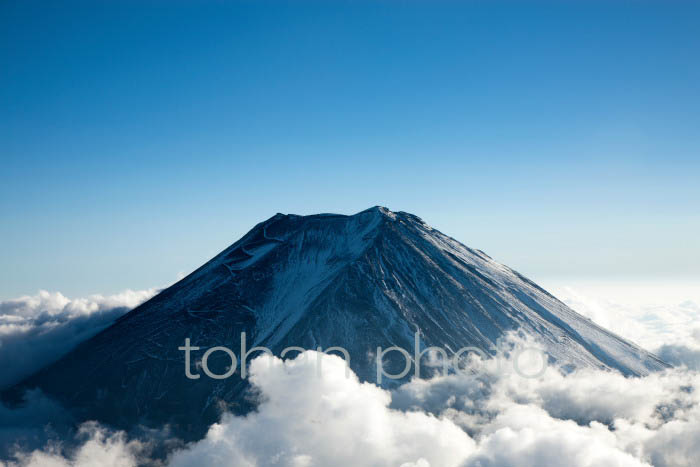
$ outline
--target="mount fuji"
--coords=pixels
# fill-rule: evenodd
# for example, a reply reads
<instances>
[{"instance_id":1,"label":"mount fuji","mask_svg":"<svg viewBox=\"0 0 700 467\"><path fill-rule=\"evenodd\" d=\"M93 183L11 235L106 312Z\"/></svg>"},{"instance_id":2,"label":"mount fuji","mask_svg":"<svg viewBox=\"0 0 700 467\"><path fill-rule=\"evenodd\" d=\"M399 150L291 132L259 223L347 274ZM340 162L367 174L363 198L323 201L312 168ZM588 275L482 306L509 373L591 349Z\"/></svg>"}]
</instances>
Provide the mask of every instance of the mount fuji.
<instances>
[{"instance_id":1,"label":"mount fuji","mask_svg":"<svg viewBox=\"0 0 700 467\"><path fill-rule=\"evenodd\" d=\"M117 320L114 324L4 394L4 398L18 400L25 389L38 388L70 409L78 420L94 419L122 428L171 424L185 440L201 437L209 424L215 422L223 410L244 414L255 408L254 394L239 373L221 380L204 377L194 380L185 377L182 347L186 338L201 349L193 358L193 368L207 347L225 346L239 353L242 332L246 333L248 347L265 346L278 356L281 349L291 346L313 349L340 346L349 351L351 368L363 380L376 382L375 349L380 346L413 349L415 331L420 330L420 347L437 346L452 352L469 345L492 355L498 340L511 330L534 336L545 347L550 359L568 368L589 367L614 370L630 376L644 375L668 366L652 354L606 330L571 309L531 281L481 251L469 248L436 230L412 214L375 207L350 216L330 214L304 216L278 214L261 223L200 268ZM221 375L232 360L220 351L209 358L210 371Z\"/></svg>"}]
</instances>

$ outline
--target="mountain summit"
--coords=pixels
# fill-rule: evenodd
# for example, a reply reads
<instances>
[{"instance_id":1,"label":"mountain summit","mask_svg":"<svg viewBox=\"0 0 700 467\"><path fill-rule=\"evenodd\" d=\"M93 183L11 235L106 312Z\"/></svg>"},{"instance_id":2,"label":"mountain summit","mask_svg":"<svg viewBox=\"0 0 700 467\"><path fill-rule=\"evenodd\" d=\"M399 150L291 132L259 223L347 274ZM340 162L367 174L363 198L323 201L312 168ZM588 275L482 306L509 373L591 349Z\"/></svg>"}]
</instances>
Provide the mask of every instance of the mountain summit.
<instances>
[{"instance_id":1,"label":"mountain summit","mask_svg":"<svg viewBox=\"0 0 700 467\"><path fill-rule=\"evenodd\" d=\"M478 250L471 249L436 230L412 214L375 207L353 215L322 214L306 216L278 214L255 226L251 231L193 273L117 320L114 324L20 385L21 389L37 387L73 409L78 419L96 419L120 427L132 427L139 423L159 426L167 422L195 438L218 417L223 408L242 414L254 406L238 373L227 379L217 380L205 377L195 380L185 378L183 346L186 338L201 349L193 359L193 367L206 349L224 345L239 355L241 333L246 332L248 348L264 345L278 355L283 348L291 346L306 348L341 346L349 351L351 368L364 380L376 381L376 367L372 356L378 346L413 349L415 330L420 330L420 347L435 346L452 351L470 345L492 354L497 340L507 332L518 329L541 340L552 359L569 366L614 369L626 375L643 375L666 366L659 359L578 314L531 281ZM212 355L208 366L224 374L228 357L220 352Z\"/></svg>"}]
</instances>

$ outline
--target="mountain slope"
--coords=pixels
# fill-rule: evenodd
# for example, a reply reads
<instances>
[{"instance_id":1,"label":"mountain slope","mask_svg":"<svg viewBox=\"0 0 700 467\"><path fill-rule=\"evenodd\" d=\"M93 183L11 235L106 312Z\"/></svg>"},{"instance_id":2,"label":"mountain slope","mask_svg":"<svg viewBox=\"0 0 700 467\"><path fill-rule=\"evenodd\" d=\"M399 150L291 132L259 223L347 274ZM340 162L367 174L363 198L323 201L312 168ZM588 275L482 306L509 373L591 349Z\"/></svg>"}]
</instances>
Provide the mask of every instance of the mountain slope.
<instances>
[{"instance_id":1,"label":"mountain slope","mask_svg":"<svg viewBox=\"0 0 700 467\"><path fill-rule=\"evenodd\" d=\"M93 418L128 429L138 423L157 426L169 421L185 438L197 438L224 408L242 414L253 407L238 372L230 379L216 380L203 376L195 381L185 378L183 345L186 338L202 349L192 355L199 359L207 348L226 345L240 357L240 334L245 331L248 346L266 346L277 354L288 345L306 348L341 346L350 351L352 368L363 380L376 380L375 348L396 345L412 351L415 330L420 329L422 346L437 346L453 351L471 345L491 354L497 339L509 330L521 330L543 341L552 359L571 366L616 369L627 375L642 375L666 366L656 357L600 327L575 312L529 280L477 250L473 250L431 228L415 215L375 207L352 216L326 214L307 216L278 214L254 227L249 233L196 271L118 320L115 324L14 389L37 387L71 407L80 419ZM214 373L223 374L230 361L222 351L211 356L209 366ZM389 358L387 371L398 373L403 364Z\"/></svg>"}]
</instances>

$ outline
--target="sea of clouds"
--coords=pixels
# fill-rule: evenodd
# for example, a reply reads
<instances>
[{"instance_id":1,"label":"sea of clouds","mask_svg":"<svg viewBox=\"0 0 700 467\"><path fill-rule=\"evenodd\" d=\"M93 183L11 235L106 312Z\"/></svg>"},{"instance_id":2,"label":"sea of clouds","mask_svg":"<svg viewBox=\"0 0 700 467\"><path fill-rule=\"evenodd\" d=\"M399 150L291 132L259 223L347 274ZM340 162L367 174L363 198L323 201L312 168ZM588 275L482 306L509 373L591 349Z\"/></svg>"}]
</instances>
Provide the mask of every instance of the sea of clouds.
<instances>
[{"instance_id":1,"label":"sea of clouds","mask_svg":"<svg viewBox=\"0 0 700 467\"><path fill-rule=\"evenodd\" d=\"M675 366L686 366L691 369L700 370L700 280L695 281L636 282L579 282L575 286L558 283L547 284L547 289L576 311L586 316L607 329L653 352L667 362Z\"/></svg>"},{"instance_id":2,"label":"sea of clouds","mask_svg":"<svg viewBox=\"0 0 700 467\"><path fill-rule=\"evenodd\" d=\"M390 392L346 373L345 362L337 356L324 355L321 376L317 373L315 352L309 351L289 360L263 355L251 361L250 381L258 389L261 401L257 411L242 417L226 415L198 442L186 445L171 442L166 458L153 459L155 439L164 440L163 433L138 438L91 423L83 424L79 430L55 436L36 437L37 446L16 448L7 453L3 466L133 466L145 464L175 466L380 466L531 467L696 466L700 455L700 376L697 370L700 333L697 326L700 310L694 301L681 296L665 305L615 302L570 288L554 291L573 308L643 346L671 357L674 368L642 378L626 378L614 372L583 370L566 374L551 366L539 378L524 378L512 370L512 353L505 349L491 361L471 360L469 370L427 380L414 380ZM48 413L60 419L62 409L35 393L31 404L21 413L0 407L0 431L10 435L38 428ZM507 345L534 346L537 342L513 336ZM98 320L87 334L96 332L109 322ZM11 307L0 304L4 316L12 316ZM18 332L30 332L31 325ZM5 338L13 333L3 330Z\"/></svg>"}]
</instances>

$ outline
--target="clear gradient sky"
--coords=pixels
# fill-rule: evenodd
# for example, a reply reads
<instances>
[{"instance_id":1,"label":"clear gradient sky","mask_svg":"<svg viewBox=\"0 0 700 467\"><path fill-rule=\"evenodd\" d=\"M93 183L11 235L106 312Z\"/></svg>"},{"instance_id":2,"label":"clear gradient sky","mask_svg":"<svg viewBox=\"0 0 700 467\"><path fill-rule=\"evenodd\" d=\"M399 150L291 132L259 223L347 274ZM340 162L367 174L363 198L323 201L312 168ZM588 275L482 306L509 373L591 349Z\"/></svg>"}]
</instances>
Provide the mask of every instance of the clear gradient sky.
<instances>
[{"instance_id":1,"label":"clear gradient sky","mask_svg":"<svg viewBox=\"0 0 700 467\"><path fill-rule=\"evenodd\" d=\"M536 279L567 277L684 278L700 276L700 4L688 2L553 2L534 4L491 2L252 2L36 2L0 1L0 300L45 289L76 295L163 286L202 264L258 222L276 213L356 212L376 204L415 213L439 229Z\"/></svg>"}]
</instances>

